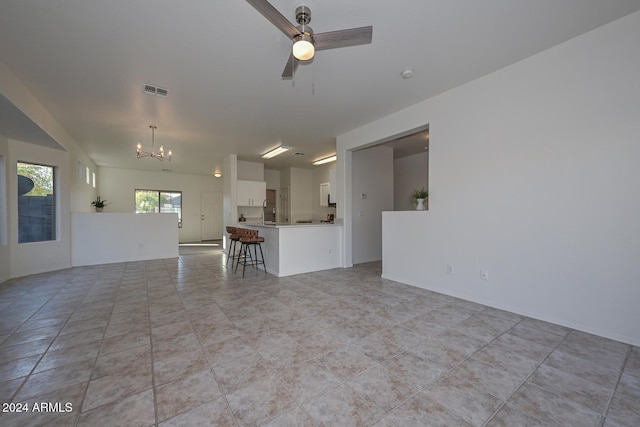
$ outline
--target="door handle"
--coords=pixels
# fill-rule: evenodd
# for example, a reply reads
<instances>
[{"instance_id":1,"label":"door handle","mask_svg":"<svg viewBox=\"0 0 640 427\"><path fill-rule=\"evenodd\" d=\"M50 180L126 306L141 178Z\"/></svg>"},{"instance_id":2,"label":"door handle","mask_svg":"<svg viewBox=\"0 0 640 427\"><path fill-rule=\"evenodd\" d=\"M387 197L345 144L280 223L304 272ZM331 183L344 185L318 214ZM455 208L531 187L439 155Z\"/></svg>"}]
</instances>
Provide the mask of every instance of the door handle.
<instances>
[{"instance_id":1,"label":"door handle","mask_svg":"<svg viewBox=\"0 0 640 427\"><path fill-rule=\"evenodd\" d=\"M203 220L205 219L203 213L201 216L201 220L205 221Z\"/></svg>"}]
</instances>

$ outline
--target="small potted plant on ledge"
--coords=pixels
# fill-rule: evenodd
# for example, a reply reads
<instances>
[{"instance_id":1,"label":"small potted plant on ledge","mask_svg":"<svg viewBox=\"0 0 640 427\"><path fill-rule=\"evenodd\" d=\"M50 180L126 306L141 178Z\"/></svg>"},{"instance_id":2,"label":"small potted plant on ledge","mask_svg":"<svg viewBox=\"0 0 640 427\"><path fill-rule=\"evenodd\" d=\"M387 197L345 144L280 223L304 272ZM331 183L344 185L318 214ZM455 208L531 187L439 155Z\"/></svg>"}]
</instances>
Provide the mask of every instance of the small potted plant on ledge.
<instances>
[{"instance_id":1,"label":"small potted plant on ledge","mask_svg":"<svg viewBox=\"0 0 640 427\"><path fill-rule=\"evenodd\" d=\"M424 202L428 197L428 191L424 189L424 187L419 190L414 190L412 194L411 195L411 200L415 199L417 202L416 210L425 210Z\"/></svg>"},{"instance_id":2,"label":"small potted plant on ledge","mask_svg":"<svg viewBox=\"0 0 640 427\"><path fill-rule=\"evenodd\" d=\"M106 204L106 200L101 200L100 196L98 196L97 199L91 202L91 206L95 207L96 212L102 212L104 207L107 203Z\"/></svg>"}]
</instances>

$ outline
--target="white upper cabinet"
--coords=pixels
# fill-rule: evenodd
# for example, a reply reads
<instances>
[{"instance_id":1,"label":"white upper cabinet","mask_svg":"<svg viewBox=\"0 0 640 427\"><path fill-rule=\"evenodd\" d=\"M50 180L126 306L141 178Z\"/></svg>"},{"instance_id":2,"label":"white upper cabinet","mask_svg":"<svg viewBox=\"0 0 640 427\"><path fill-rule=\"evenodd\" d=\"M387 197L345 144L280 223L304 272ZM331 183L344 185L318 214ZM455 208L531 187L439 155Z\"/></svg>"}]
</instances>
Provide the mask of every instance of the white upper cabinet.
<instances>
[{"instance_id":1,"label":"white upper cabinet","mask_svg":"<svg viewBox=\"0 0 640 427\"><path fill-rule=\"evenodd\" d=\"M335 204L337 200L336 193L337 188L336 179L336 170L337 169L333 168L329 170L330 181L329 190L330 199L329 197L329 203L334 204Z\"/></svg>"},{"instance_id":2,"label":"white upper cabinet","mask_svg":"<svg viewBox=\"0 0 640 427\"><path fill-rule=\"evenodd\" d=\"M321 183L320 186L320 206L327 207L329 202L330 187L330 183Z\"/></svg>"},{"instance_id":3,"label":"white upper cabinet","mask_svg":"<svg viewBox=\"0 0 640 427\"><path fill-rule=\"evenodd\" d=\"M262 206L263 202L266 198L266 182L238 180L237 183L237 206Z\"/></svg>"}]
</instances>

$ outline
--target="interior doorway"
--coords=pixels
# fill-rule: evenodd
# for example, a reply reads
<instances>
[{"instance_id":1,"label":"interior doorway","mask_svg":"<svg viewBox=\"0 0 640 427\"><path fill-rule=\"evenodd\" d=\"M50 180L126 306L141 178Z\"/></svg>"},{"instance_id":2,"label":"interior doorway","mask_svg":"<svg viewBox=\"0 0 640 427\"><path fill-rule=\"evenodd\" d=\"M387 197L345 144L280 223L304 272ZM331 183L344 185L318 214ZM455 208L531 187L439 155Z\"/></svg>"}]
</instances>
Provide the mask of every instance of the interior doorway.
<instances>
[{"instance_id":1,"label":"interior doorway","mask_svg":"<svg viewBox=\"0 0 640 427\"><path fill-rule=\"evenodd\" d=\"M415 209L415 201L410 198L413 189L429 188L428 179L429 123L416 128L347 150L344 157L345 183L345 191L347 195L344 200L345 221L344 225L345 239L345 265L376 261L382 258L382 212L386 211Z\"/></svg>"}]
</instances>

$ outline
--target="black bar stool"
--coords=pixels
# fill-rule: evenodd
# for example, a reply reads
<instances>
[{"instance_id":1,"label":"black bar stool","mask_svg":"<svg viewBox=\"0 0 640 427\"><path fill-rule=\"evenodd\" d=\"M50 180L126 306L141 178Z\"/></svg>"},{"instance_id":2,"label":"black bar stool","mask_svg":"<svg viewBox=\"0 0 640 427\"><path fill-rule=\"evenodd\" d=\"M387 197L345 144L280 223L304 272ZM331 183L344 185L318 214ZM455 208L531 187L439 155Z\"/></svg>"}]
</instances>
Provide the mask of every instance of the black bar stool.
<instances>
[{"instance_id":1,"label":"black bar stool","mask_svg":"<svg viewBox=\"0 0 640 427\"><path fill-rule=\"evenodd\" d=\"M230 243L229 244L228 254L226 262L225 267L228 266L229 259L234 260L238 258L239 254L236 253L236 243L239 242L240 237L238 233L238 228L231 226L226 226L226 230L229 234ZM232 269L233 267L233 261L232 262Z\"/></svg>"},{"instance_id":2,"label":"black bar stool","mask_svg":"<svg viewBox=\"0 0 640 427\"><path fill-rule=\"evenodd\" d=\"M266 275L267 274L265 261L261 245L265 240L264 237L259 236L257 230L245 229L240 229L238 233L241 244L240 252L237 259L235 271L237 272L238 264L243 263L243 276L244 278L245 269L247 264L255 266L262 264ZM259 249L261 256L258 260L257 253L258 248ZM251 253L251 247L253 247L253 256Z\"/></svg>"}]
</instances>

